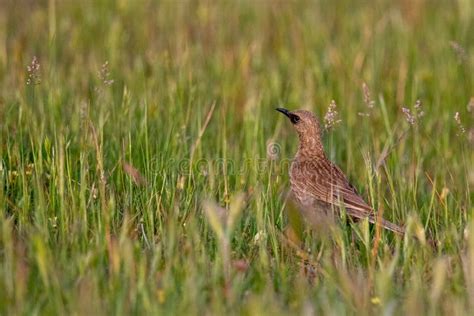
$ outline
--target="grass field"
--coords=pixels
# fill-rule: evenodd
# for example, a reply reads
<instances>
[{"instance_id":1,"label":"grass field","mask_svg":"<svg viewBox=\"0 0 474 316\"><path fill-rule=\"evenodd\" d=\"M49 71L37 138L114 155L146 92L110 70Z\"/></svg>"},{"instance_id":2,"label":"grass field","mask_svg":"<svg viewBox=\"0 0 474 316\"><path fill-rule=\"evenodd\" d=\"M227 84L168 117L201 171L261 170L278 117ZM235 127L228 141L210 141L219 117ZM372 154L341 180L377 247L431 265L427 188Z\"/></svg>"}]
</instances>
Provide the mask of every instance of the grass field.
<instances>
[{"instance_id":1,"label":"grass field","mask_svg":"<svg viewBox=\"0 0 474 316\"><path fill-rule=\"evenodd\" d=\"M132 314L243 314L247 315L314 314L445 314L458 315L474 313L474 151L474 4L471 0L443 1L159 1L144 0L50 1L0 1L0 315L33 314L51 315ZM316 231L302 225L291 202L286 200L288 189L288 163L297 149L297 137L289 122L273 108L310 109L322 119L334 99L340 122L324 134L327 155L343 169L362 195L387 218L408 228L404 239L364 223L353 225L342 219L337 227Z\"/></svg>"}]
</instances>

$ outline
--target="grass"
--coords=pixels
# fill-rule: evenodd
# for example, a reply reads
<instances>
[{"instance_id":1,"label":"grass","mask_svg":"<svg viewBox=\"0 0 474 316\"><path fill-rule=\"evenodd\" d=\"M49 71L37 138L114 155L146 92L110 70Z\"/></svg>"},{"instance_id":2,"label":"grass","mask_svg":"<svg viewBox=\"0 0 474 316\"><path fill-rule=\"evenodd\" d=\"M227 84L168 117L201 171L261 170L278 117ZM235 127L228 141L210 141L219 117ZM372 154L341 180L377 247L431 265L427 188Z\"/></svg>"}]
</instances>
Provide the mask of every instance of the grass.
<instances>
[{"instance_id":1,"label":"grass","mask_svg":"<svg viewBox=\"0 0 474 316\"><path fill-rule=\"evenodd\" d=\"M0 314L312 314L471 314L474 308L473 158L474 88L474 7L471 1L386 1L364 2L340 1L241 1L237 2L153 1L21 1L0 2ZM323 118L332 99L342 121L324 136L327 154L346 172L358 190L390 220L407 226L408 235L401 239L388 232L380 232L367 224L341 224L329 231L312 231L300 225L290 201L286 201L288 163L297 148L297 138L289 123L273 109L281 104L291 109L307 108ZM413 126L407 122L402 106L414 113L415 102L420 99L424 113ZM454 118L459 111L460 124Z\"/></svg>"}]
</instances>

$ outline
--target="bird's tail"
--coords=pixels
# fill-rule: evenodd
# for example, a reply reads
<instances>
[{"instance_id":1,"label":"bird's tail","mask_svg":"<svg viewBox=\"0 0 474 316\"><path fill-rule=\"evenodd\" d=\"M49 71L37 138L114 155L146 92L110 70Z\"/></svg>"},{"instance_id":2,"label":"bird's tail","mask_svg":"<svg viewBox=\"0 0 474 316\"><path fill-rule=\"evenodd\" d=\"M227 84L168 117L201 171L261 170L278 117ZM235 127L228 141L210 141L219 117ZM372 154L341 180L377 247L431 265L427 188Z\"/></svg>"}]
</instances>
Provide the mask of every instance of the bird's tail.
<instances>
[{"instance_id":1,"label":"bird's tail","mask_svg":"<svg viewBox=\"0 0 474 316\"><path fill-rule=\"evenodd\" d=\"M375 216L370 216L369 218L369 222L374 223L372 224L378 225L393 232L398 234L402 236L405 234L405 230L404 228L393 223L382 218L379 218Z\"/></svg>"},{"instance_id":2,"label":"bird's tail","mask_svg":"<svg viewBox=\"0 0 474 316\"><path fill-rule=\"evenodd\" d=\"M368 218L368 221L373 224L377 225L383 228L391 231L399 235L403 236L405 233L405 228L397 225L379 216L378 216L372 212L370 215L364 214L360 214L362 213L358 210L348 209L347 211L349 215L358 220Z\"/></svg>"}]
</instances>

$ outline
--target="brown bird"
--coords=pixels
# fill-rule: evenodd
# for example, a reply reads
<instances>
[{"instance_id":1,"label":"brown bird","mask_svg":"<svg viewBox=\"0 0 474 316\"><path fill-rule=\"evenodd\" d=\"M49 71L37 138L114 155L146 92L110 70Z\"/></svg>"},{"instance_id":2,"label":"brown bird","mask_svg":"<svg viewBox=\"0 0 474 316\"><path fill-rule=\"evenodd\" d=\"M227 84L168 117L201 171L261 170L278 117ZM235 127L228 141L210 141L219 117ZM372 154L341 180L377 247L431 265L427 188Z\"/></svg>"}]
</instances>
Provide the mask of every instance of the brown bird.
<instances>
[{"instance_id":1,"label":"brown bird","mask_svg":"<svg viewBox=\"0 0 474 316\"><path fill-rule=\"evenodd\" d=\"M292 192L296 200L300 204L303 216L314 223L314 218L332 216L339 213L341 209L345 209L346 213L355 221L366 218L370 222L401 235L405 234L403 228L384 219L377 217L372 207L368 205L349 182L343 172L332 162L326 156L321 140L321 128L318 120L311 112L303 110L290 111L283 108L275 109L288 117L299 135L299 148L291 165L289 174Z\"/></svg>"}]
</instances>

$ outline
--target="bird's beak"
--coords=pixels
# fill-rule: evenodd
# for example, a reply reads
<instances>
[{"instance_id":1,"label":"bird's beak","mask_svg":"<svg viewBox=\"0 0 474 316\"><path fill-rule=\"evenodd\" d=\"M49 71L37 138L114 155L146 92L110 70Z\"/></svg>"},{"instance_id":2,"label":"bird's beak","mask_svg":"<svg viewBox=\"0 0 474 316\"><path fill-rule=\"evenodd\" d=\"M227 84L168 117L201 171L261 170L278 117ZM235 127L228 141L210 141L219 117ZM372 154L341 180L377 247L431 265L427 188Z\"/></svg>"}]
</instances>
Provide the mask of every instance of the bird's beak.
<instances>
[{"instance_id":1,"label":"bird's beak","mask_svg":"<svg viewBox=\"0 0 474 316\"><path fill-rule=\"evenodd\" d=\"M280 112L287 116L288 117L290 117L290 113L292 113L290 111L284 108L276 108L276 111Z\"/></svg>"}]
</instances>

